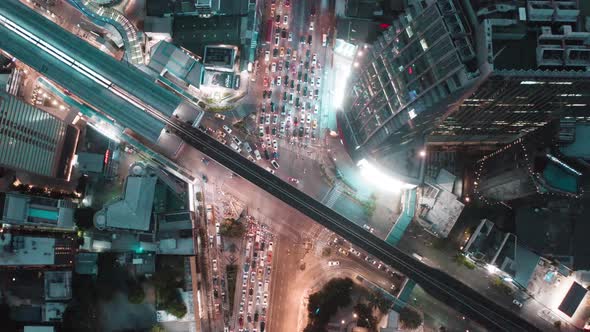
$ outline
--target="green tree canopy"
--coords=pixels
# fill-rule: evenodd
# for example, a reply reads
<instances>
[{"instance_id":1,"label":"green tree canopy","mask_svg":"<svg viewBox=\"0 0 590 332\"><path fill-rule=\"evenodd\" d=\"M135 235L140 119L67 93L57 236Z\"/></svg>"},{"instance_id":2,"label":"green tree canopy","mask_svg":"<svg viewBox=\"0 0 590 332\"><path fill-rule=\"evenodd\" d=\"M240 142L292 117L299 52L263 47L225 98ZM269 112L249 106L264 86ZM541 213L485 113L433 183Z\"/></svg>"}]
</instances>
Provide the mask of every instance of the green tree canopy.
<instances>
[{"instance_id":1,"label":"green tree canopy","mask_svg":"<svg viewBox=\"0 0 590 332\"><path fill-rule=\"evenodd\" d=\"M351 293L353 282L350 278L337 278L331 280L318 292L314 293L309 296L308 305L309 328L313 331L321 328L323 329L330 319L337 311L340 308L348 306L351 301Z\"/></svg>"},{"instance_id":2,"label":"green tree canopy","mask_svg":"<svg viewBox=\"0 0 590 332\"><path fill-rule=\"evenodd\" d=\"M223 221L220 226L220 234L224 236L231 237L240 237L244 235L246 231L246 227L243 223L238 221L234 219L228 218Z\"/></svg>"},{"instance_id":3,"label":"green tree canopy","mask_svg":"<svg viewBox=\"0 0 590 332\"><path fill-rule=\"evenodd\" d=\"M377 323L376 319L372 313L372 309L369 305L359 302L353 308L354 312L357 316L357 326L361 327L365 327L371 331L376 331Z\"/></svg>"},{"instance_id":4,"label":"green tree canopy","mask_svg":"<svg viewBox=\"0 0 590 332\"><path fill-rule=\"evenodd\" d=\"M422 317L419 312L411 308L406 306L399 311L399 317L400 321L405 328L411 329L415 329L419 327L422 323Z\"/></svg>"}]
</instances>

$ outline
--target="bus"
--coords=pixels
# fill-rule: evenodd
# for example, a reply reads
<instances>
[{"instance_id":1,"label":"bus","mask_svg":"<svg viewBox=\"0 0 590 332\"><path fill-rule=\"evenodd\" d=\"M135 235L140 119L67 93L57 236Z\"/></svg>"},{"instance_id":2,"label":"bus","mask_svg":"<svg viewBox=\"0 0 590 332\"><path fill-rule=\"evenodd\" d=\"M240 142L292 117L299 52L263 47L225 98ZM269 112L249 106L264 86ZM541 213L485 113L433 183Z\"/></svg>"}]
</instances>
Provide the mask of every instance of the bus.
<instances>
[{"instance_id":1,"label":"bus","mask_svg":"<svg viewBox=\"0 0 590 332\"><path fill-rule=\"evenodd\" d=\"M266 42L269 44L271 44L272 40L273 28L273 21L274 20L271 19L267 20L266 35Z\"/></svg>"}]
</instances>

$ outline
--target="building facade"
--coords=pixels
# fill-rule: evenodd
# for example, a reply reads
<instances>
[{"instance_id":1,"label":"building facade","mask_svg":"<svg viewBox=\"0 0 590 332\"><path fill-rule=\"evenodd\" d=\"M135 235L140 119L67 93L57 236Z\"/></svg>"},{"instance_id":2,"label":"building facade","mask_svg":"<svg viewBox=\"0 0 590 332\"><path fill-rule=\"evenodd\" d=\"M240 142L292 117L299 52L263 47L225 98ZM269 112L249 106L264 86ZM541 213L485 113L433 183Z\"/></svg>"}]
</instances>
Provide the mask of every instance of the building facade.
<instances>
[{"instance_id":1,"label":"building facade","mask_svg":"<svg viewBox=\"0 0 590 332\"><path fill-rule=\"evenodd\" d=\"M413 155L415 150L429 145L492 146L509 143L561 116L584 116L590 96L588 90L590 75L586 69L590 62L590 34L577 24L580 13L574 1L554 1L551 6L542 1L513 1L505 5L474 6L469 1L451 0L432 0L428 1L411 1L408 8L364 55L357 54L358 67L351 83L351 93L338 122L349 152L356 159L372 159L390 170L395 160ZM394 170L410 177L415 177L402 168Z\"/></svg>"},{"instance_id":2,"label":"building facade","mask_svg":"<svg viewBox=\"0 0 590 332\"><path fill-rule=\"evenodd\" d=\"M0 97L0 163L6 167L45 176L68 180L71 174L72 160L76 147L79 133L78 129L61 121L53 116L22 101L13 96L2 93Z\"/></svg>"}]
</instances>

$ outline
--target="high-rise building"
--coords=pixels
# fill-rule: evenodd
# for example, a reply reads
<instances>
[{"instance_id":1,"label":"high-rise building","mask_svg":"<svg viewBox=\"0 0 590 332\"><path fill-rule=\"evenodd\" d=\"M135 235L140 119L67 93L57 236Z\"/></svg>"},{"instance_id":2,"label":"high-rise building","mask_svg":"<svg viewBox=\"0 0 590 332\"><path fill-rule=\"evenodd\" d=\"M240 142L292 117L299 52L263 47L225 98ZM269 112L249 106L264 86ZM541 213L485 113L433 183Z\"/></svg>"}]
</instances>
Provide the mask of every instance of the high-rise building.
<instances>
[{"instance_id":1,"label":"high-rise building","mask_svg":"<svg viewBox=\"0 0 590 332\"><path fill-rule=\"evenodd\" d=\"M0 164L6 167L49 177L69 180L73 155L78 141L79 130L43 111L23 102L15 97L4 93L0 93Z\"/></svg>"},{"instance_id":2,"label":"high-rise building","mask_svg":"<svg viewBox=\"0 0 590 332\"><path fill-rule=\"evenodd\" d=\"M354 159L367 159L375 162L412 182L418 181L414 159L418 158L418 150L432 145L490 147L511 142L561 116L584 117L590 101L590 33L584 31L576 1L507 1L503 4L485 5L486 1L445 0L410 1L407 9L369 49L359 51L350 95L339 118L339 125L348 149Z\"/></svg>"}]
</instances>

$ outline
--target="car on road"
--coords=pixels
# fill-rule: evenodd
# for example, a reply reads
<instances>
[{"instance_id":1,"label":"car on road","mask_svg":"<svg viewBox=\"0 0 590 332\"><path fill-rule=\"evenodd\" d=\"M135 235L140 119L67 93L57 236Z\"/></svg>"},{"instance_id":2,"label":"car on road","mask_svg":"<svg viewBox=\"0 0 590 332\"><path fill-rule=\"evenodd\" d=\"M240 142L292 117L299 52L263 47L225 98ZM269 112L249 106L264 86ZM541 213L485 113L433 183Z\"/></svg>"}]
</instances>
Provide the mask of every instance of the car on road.
<instances>
[{"instance_id":1,"label":"car on road","mask_svg":"<svg viewBox=\"0 0 590 332\"><path fill-rule=\"evenodd\" d=\"M358 257L362 256L361 255L361 253L353 248L352 247L348 250L352 253Z\"/></svg>"},{"instance_id":2,"label":"car on road","mask_svg":"<svg viewBox=\"0 0 590 332\"><path fill-rule=\"evenodd\" d=\"M312 20L310 23L309 30L312 31L314 30L314 23Z\"/></svg>"},{"instance_id":3,"label":"car on road","mask_svg":"<svg viewBox=\"0 0 590 332\"><path fill-rule=\"evenodd\" d=\"M282 79L279 75L279 77L277 77L276 81L276 85L279 86L281 86Z\"/></svg>"},{"instance_id":4,"label":"car on road","mask_svg":"<svg viewBox=\"0 0 590 332\"><path fill-rule=\"evenodd\" d=\"M273 140L272 142L272 146L275 150L278 149L278 144L277 140Z\"/></svg>"},{"instance_id":5,"label":"car on road","mask_svg":"<svg viewBox=\"0 0 590 332\"><path fill-rule=\"evenodd\" d=\"M268 125L270 124L270 118L271 118L270 114L268 114L266 115L265 124Z\"/></svg>"},{"instance_id":6,"label":"car on road","mask_svg":"<svg viewBox=\"0 0 590 332\"><path fill-rule=\"evenodd\" d=\"M277 124L278 122L278 117L279 119L278 115L274 115L273 118L272 124L273 122L273 124Z\"/></svg>"},{"instance_id":7,"label":"car on road","mask_svg":"<svg viewBox=\"0 0 590 332\"><path fill-rule=\"evenodd\" d=\"M290 43L293 39L293 35L292 32L289 32L288 36L288 40Z\"/></svg>"},{"instance_id":8,"label":"car on road","mask_svg":"<svg viewBox=\"0 0 590 332\"><path fill-rule=\"evenodd\" d=\"M217 264L217 260L215 259L212 260L213 271L216 272L217 272L218 268Z\"/></svg>"},{"instance_id":9,"label":"car on road","mask_svg":"<svg viewBox=\"0 0 590 332\"><path fill-rule=\"evenodd\" d=\"M328 261L328 266L332 267L333 266L339 266L340 264L340 262L338 261Z\"/></svg>"},{"instance_id":10,"label":"car on road","mask_svg":"<svg viewBox=\"0 0 590 332\"><path fill-rule=\"evenodd\" d=\"M516 306L520 308L524 307L523 306L523 303L516 299L513 299L512 303Z\"/></svg>"},{"instance_id":11,"label":"car on road","mask_svg":"<svg viewBox=\"0 0 590 332\"><path fill-rule=\"evenodd\" d=\"M224 131L228 133L229 134L231 134L232 131L233 130L226 125L223 125L223 127Z\"/></svg>"},{"instance_id":12,"label":"car on road","mask_svg":"<svg viewBox=\"0 0 590 332\"><path fill-rule=\"evenodd\" d=\"M287 31L284 27L281 31L281 38L285 39L286 37L287 39Z\"/></svg>"},{"instance_id":13,"label":"car on road","mask_svg":"<svg viewBox=\"0 0 590 332\"><path fill-rule=\"evenodd\" d=\"M233 142L231 142L230 147L232 147L236 152L240 153L241 151L241 150L238 145L237 145Z\"/></svg>"},{"instance_id":14,"label":"car on road","mask_svg":"<svg viewBox=\"0 0 590 332\"><path fill-rule=\"evenodd\" d=\"M308 45L311 45L312 41L312 35L308 35L307 40Z\"/></svg>"},{"instance_id":15,"label":"car on road","mask_svg":"<svg viewBox=\"0 0 590 332\"><path fill-rule=\"evenodd\" d=\"M272 174L275 174L275 171L269 167L266 167L266 170Z\"/></svg>"},{"instance_id":16,"label":"car on road","mask_svg":"<svg viewBox=\"0 0 590 332\"><path fill-rule=\"evenodd\" d=\"M232 140L234 141L236 145L240 146L242 143L240 139L236 136L232 136Z\"/></svg>"},{"instance_id":17,"label":"car on road","mask_svg":"<svg viewBox=\"0 0 590 332\"><path fill-rule=\"evenodd\" d=\"M265 58L264 56L265 61L269 61L270 59L270 51L266 50L268 51L265 51Z\"/></svg>"},{"instance_id":18,"label":"car on road","mask_svg":"<svg viewBox=\"0 0 590 332\"><path fill-rule=\"evenodd\" d=\"M274 61L271 65L271 72L274 72L272 73L276 72L276 69L277 65Z\"/></svg>"},{"instance_id":19,"label":"car on road","mask_svg":"<svg viewBox=\"0 0 590 332\"><path fill-rule=\"evenodd\" d=\"M284 15L283 19L283 23L284 25L288 25L288 19L289 19L288 15Z\"/></svg>"},{"instance_id":20,"label":"car on road","mask_svg":"<svg viewBox=\"0 0 590 332\"><path fill-rule=\"evenodd\" d=\"M271 164L275 169L279 169L280 166L276 160L271 160Z\"/></svg>"},{"instance_id":21,"label":"car on road","mask_svg":"<svg viewBox=\"0 0 590 332\"><path fill-rule=\"evenodd\" d=\"M273 51L273 58L274 58L278 57L279 51L277 48L274 48Z\"/></svg>"},{"instance_id":22,"label":"car on road","mask_svg":"<svg viewBox=\"0 0 590 332\"><path fill-rule=\"evenodd\" d=\"M299 126L299 137L303 137L304 133L304 129L302 125L300 128Z\"/></svg>"},{"instance_id":23,"label":"car on road","mask_svg":"<svg viewBox=\"0 0 590 332\"><path fill-rule=\"evenodd\" d=\"M275 37L275 41L274 45L277 46L279 46L280 39L280 35L277 33Z\"/></svg>"},{"instance_id":24,"label":"car on road","mask_svg":"<svg viewBox=\"0 0 590 332\"><path fill-rule=\"evenodd\" d=\"M305 122L310 123L311 123L311 114L308 113L307 116L307 121Z\"/></svg>"},{"instance_id":25,"label":"car on road","mask_svg":"<svg viewBox=\"0 0 590 332\"><path fill-rule=\"evenodd\" d=\"M275 23L280 23L281 21L281 17L280 15L276 15L275 19Z\"/></svg>"},{"instance_id":26,"label":"car on road","mask_svg":"<svg viewBox=\"0 0 590 332\"><path fill-rule=\"evenodd\" d=\"M259 128L259 136L262 137L264 136L264 128L265 127L261 126ZM260 117L261 121L262 119L261 123L263 123L264 120L263 117Z\"/></svg>"},{"instance_id":27,"label":"car on road","mask_svg":"<svg viewBox=\"0 0 590 332\"><path fill-rule=\"evenodd\" d=\"M284 47L281 47L280 50L279 56L282 57L284 57L285 53L285 51Z\"/></svg>"},{"instance_id":28,"label":"car on road","mask_svg":"<svg viewBox=\"0 0 590 332\"><path fill-rule=\"evenodd\" d=\"M371 233L375 232L374 231L374 228L369 226L370 225L364 224L362 227L366 230L370 232Z\"/></svg>"},{"instance_id":29,"label":"car on road","mask_svg":"<svg viewBox=\"0 0 590 332\"><path fill-rule=\"evenodd\" d=\"M315 52L312 57L312 66L315 66L317 63L317 55Z\"/></svg>"},{"instance_id":30,"label":"car on road","mask_svg":"<svg viewBox=\"0 0 590 332\"><path fill-rule=\"evenodd\" d=\"M217 113L213 116L216 116L214 117L221 120L225 120L226 116L225 118L225 115L224 115Z\"/></svg>"},{"instance_id":31,"label":"car on road","mask_svg":"<svg viewBox=\"0 0 590 332\"><path fill-rule=\"evenodd\" d=\"M264 155L266 160L270 160L270 156L267 149L264 150Z\"/></svg>"},{"instance_id":32,"label":"car on road","mask_svg":"<svg viewBox=\"0 0 590 332\"><path fill-rule=\"evenodd\" d=\"M297 184L301 181L300 180L292 177L290 177L288 178L289 182L291 182Z\"/></svg>"},{"instance_id":33,"label":"car on road","mask_svg":"<svg viewBox=\"0 0 590 332\"><path fill-rule=\"evenodd\" d=\"M320 87L321 78L318 76L316 79L316 87L320 88L318 87Z\"/></svg>"},{"instance_id":34,"label":"car on road","mask_svg":"<svg viewBox=\"0 0 590 332\"><path fill-rule=\"evenodd\" d=\"M317 120L314 119L312 122L312 127L313 129L317 128Z\"/></svg>"}]
</instances>

